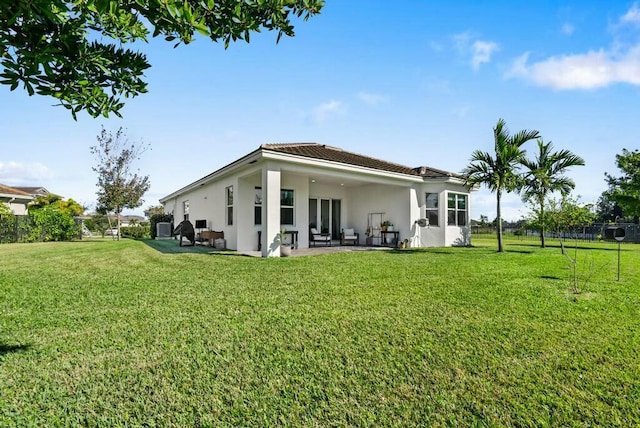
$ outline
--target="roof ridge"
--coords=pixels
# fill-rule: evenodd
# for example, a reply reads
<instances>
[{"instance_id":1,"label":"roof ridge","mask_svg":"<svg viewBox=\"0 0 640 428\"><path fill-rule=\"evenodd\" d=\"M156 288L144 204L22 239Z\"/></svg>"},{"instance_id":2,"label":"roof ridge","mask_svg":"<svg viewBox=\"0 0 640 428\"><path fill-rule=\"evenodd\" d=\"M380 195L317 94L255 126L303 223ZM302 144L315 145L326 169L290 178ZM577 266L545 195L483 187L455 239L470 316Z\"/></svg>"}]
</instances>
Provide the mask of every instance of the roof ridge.
<instances>
[{"instance_id":1,"label":"roof ridge","mask_svg":"<svg viewBox=\"0 0 640 428\"><path fill-rule=\"evenodd\" d=\"M322 146L321 144L313 142L297 142L295 143L271 143L261 144L260 147L261 149L278 148L292 147L307 146Z\"/></svg>"}]
</instances>

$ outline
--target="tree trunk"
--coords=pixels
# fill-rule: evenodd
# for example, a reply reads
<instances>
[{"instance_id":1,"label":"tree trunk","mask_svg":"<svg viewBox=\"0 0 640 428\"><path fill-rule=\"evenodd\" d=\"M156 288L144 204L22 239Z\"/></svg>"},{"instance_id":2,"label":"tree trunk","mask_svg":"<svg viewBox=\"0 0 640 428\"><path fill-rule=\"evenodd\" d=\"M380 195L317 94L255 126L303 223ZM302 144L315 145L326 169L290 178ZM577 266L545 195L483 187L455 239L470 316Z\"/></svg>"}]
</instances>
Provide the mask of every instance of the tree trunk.
<instances>
[{"instance_id":1,"label":"tree trunk","mask_svg":"<svg viewBox=\"0 0 640 428\"><path fill-rule=\"evenodd\" d=\"M497 230L498 248L498 252L503 252L502 228L501 209L501 192L499 189L497 192Z\"/></svg>"},{"instance_id":2,"label":"tree trunk","mask_svg":"<svg viewBox=\"0 0 640 428\"><path fill-rule=\"evenodd\" d=\"M117 215L117 239L119 242L120 238L120 234L121 220L121 215L120 210L118 210Z\"/></svg>"},{"instance_id":3,"label":"tree trunk","mask_svg":"<svg viewBox=\"0 0 640 428\"><path fill-rule=\"evenodd\" d=\"M545 228L544 207L544 201L541 202L540 208L541 234L541 248L545 248Z\"/></svg>"}]
</instances>

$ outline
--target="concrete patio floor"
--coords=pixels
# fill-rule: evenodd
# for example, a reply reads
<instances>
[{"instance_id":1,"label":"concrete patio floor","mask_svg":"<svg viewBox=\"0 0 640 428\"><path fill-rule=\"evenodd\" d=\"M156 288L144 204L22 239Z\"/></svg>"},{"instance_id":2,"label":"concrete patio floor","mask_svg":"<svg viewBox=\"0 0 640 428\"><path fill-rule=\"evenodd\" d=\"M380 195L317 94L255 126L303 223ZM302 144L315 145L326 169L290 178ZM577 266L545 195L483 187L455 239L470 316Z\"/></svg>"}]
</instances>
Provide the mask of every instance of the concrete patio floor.
<instances>
[{"instance_id":1,"label":"concrete patio floor","mask_svg":"<svg viewBox=\"0 0 640 428\"><path fill-rule=\"evenodd\" d=\"M367 251L394 250L390 247L370 246L343 246L338 245L334 246L314 247L306 248L292 249L290 257L312 256L316 255L344 252ZM262 257L261 251L247 251L243 252L227 251L212 251L211 254L224 255L249 256L250 257Z\"/></svg>"}]
</instances>

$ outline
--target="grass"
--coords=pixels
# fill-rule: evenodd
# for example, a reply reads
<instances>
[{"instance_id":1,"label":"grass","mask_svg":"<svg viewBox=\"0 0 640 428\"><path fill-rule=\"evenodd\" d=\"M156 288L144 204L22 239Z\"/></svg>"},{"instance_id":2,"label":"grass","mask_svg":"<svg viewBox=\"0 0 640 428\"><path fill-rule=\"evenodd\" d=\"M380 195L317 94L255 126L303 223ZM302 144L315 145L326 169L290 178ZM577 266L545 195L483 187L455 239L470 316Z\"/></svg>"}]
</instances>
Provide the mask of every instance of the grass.
<instances>
[{"instance_id":1,"label":"grass","mask_svg":"<svg viewBox=\"0 0 640 428\"><path fill-rule=\"evenodd\" d=\"M580 274L593 274L578 295L571 293L566 261L557 248L539 249L534 242L507 241L507 253L496 254L494 240L474 241L475 248L442 248L426 250L358 252L280 259L214 256L171 247L176 244L102 240L90 242L0 245L0 426L271 426L276 425L313 426L506 425L529 426L588 425L629 426L640 424L640 328L640 246L623 245L621 281L616 281L616 247L608 244L587 245L578 250Z\"/></svg>"}]
</instances>

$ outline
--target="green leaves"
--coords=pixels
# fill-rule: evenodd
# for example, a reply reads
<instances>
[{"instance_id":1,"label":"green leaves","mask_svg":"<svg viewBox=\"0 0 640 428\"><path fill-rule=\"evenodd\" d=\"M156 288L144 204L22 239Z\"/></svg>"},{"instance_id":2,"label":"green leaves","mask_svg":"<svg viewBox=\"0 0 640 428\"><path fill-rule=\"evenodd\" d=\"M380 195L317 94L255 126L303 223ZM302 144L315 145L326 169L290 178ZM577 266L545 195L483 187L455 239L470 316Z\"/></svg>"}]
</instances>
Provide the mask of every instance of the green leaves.
<instances>
[{"instance_id":1,"label":"green leaves","mask_svg":"<svg viewBox=\"0 0 640 428\"><path fill-rule=\"evenodd\" d=\"M607 173L606 178L610 187L611 199L617 202L624 211L624 215L636 217L640 217L640 151L636 149L632 151L623 148L622 154L616 154L616 164L622 174L620 177L615 177Z\"/></svg>"},{"instance_id":2,"label":"green leaves","mask_svg":"<svg viewBox=\"0 0 640 428\"><path fill-rule=\"evenodd\" d=\"M133 163L147 150L148 146L131 143L127 140L124 130L120 128L114 135L103 128L101 134L97 137L98 145L91 147L91 154L97 157L98 163L93 169L98 175L97 190L98 203L97 211L121 213L124 208L135 208L141 206L144 201L143 197L150 187L149 176L139 176L133 169Z\"/></svg>"},{"instance_id":3,"label":"green leaves","mask_svg":"<svg viewBox=\"0 0 640 428\"><path fill-rule=\"evenodd\" d=\"M258 32L263 28L278 32L277 41L283 35L294 36L289 14L306 18L320 12L325 0L203 0L197 1L155 0L42 0L0 2L0 53L2 70L0 84L9 85L12 91L22 85L29 95L37 94L54 97L76 118L76 114L83 110L93 117L115 114L120 117L124 99L147 92L147 83L143 80L144 72L150 66L144 54L126 49L121 46L139 40L146 41L151 30L154 37L161 35L168 41L178 40L177 45L191 42L197 33L214 41L224 41L225 49L232 41L243 40L249 42L251 32Z\"/></svg>"}]
</instances>

